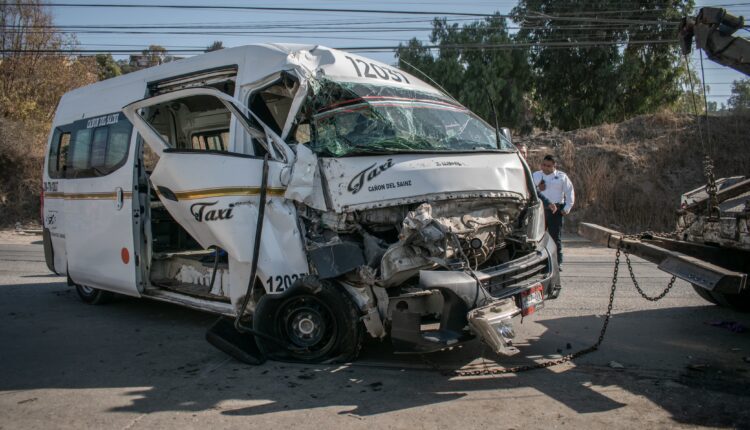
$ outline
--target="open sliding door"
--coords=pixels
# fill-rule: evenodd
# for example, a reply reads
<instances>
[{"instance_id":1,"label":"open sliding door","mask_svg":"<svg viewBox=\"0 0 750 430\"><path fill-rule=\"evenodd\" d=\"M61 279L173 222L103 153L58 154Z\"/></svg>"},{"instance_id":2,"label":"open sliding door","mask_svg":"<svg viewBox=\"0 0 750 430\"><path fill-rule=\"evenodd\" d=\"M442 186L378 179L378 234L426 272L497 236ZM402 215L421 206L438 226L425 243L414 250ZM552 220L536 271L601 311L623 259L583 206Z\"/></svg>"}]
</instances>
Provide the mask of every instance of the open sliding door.
<instances>
[{"instance_id":1,"label":"open sliding door","mask_svg":"<svg viewBox=\"0 0 750 430\"><path fill-rule=\"evenodd\" d=\"M194 88L171 92L139 101L123 109L146 143L159 157L150 179L160 200L173 218L204 248L216 246L228 251L230 267L230 298L235 306L246 291L249 279L249 267L252 260L263 174L264 156L234 152L240 141L253 140L259 152L268 152L267 199L259 254L258 277L270 293L283 288L283 279L297 278L308 270L293 203L284 199L285 185L281 183L282 171L288 167L287 160L293 155L286 145L258 120L252 121L253 114L228 95L210 88ZM188 119L177 124L179 138L170 137L148 121L156 111L167 108ZM216 123L216 118L236 125L221 144L200 137L210 135L202 132L210 118Z\"/></svg>"}]
</instances>

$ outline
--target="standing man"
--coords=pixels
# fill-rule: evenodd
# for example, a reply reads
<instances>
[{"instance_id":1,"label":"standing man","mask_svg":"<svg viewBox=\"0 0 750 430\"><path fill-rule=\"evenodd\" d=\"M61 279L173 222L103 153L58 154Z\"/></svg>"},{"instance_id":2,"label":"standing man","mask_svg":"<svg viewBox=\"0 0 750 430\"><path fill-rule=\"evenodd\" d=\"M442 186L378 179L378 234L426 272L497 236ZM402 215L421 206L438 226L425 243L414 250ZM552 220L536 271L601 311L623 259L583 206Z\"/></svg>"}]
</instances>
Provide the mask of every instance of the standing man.
<instances>
[{"instance_id":1,"label":"standing man","mask_svg":"<svg viewBox=\"0 0 750 430\"><path fill-rule=\"evenodd\" d=\"M562 231L563 217L569 213L573 206L575 198L573 184L565 173L557 170L555 158L551 155L546 155L543 160L541 166L541 171L533 172L533 180L538 189L545 198L560 210L552 211L549 207L545 207L545 219L548 230L557 247L557 254L559 270L562 271L563 258L561 236Z\"/></svg>"},{"instance_id":2,"label":"standing man","mask_svg":"<svg viewBox=\"0 0 750 430\"><path fill-rule=\"evenodd\" d=\"M557 206L549 201L542 193L538 193L538 196L542 202L545 211L549 210L553 214L557 212ZM528 156L528 150L526 144L517 145L517 149L524 160L526 160Z\"/></svg>"}]
</instances>

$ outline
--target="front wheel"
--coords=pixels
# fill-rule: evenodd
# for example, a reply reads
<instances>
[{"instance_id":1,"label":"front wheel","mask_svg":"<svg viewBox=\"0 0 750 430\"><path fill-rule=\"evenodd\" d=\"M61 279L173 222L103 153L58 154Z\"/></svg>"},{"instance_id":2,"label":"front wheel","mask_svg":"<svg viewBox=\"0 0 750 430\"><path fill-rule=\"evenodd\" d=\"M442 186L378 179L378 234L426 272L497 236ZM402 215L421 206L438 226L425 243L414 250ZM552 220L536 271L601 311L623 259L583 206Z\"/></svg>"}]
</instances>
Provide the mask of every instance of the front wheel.
<instances>
[{"instance_id":1,"label":"front wheel","mask_svg":"<svg viewBox=\"0 0 750 430\"><path fill-rule=\"evenodd\" d=\"M311 363L332 363L350 361L357 357L362 341L362 331L359 321L359 312L351 298L334 284L305 281L288 292L277 295L266 295L258 303L253 321L254 329L277 340L256 336L256 341L261 351L270 359Z\"/></svg>"},{"instance_id":2,"label":"front wheel","mask_svg":"<svg viewBox=\"0 0 750 430\"><path fill-rule=\"evenodd\" d=\"M76 284L75 288L79 296L82 301L89 304L96 305L103 304L109 301L113 298L114 294L110 292Z\"/></svg>"}]
</instances>

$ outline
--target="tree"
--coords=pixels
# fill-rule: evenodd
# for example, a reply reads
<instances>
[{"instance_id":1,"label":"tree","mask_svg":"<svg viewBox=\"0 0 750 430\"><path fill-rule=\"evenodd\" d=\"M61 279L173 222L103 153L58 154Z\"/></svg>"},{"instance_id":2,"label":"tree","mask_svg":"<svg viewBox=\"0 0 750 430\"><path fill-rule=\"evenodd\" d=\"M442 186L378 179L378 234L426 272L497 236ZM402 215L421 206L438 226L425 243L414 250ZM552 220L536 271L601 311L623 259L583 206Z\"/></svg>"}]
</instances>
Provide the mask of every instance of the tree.
<instances>
[{"instance_id":1,"label":"tree","mask_svg":"<svg viewBox=\"0 0 750 430\"><path fill-rule=\"evenodd\" d=\"M41 0L30 0L23 3L0 1L0 117L23 121L30 120L30 124L43 124L47 127L62 94L74 88L96 81L96 64L94 58L79 58L47 52L71 49L75 47L75 41L66 39L65 35L54 29L51 16L44 8ZM44 27L46 31L38 31Z\"/></svg>"},{"instance_id":2,"label":"tree","mask_svg":"<svg viewBox=\"0 0 750 430\"><path fill-rule=\"evenodd\" d=\"M148 48L142 51L142 58L144 58L148 67L159 65L167 61L167 50L163 46L157 45L150 45Z\"/></svg>"},{"instance_id":3,"label":"tree","mask_svg":"<svg viewBox=\"0 0 750 430\"><path fill-rule=\"evenodd\" d=\"M206 48L204 52L210 52L219 50L224 49L223 42L221 41L214 41L213 43Z\"/></svg>"},{"instance_id":4,"label":"tree","mask_svg":"<svg viewBox=\"0 0 750 430\"><path fill-rule=\"evenodd\" d=\"M128 61L122 60L118 61L117 64L120 68L122 75L146 68L157 66L162 64L180 59L179 57L175 57L167 54L167 49L160 45L152 45L141 51L141 54L131 55Z\"/></svg>"},{"instance_id":5,"label":"tree","mask_svg":"<svg viewBox=\"0 0 750 430\"><path fill-rule=\"evenodd\" d=\"M97 65L98 75L98 79L101 80L108 79L113 77L120 76L122 73L121 69L119 65L113 58L111 54L97 54L95 57Z\"/></svg>"},{"instance_id":6,"label":"tree","mask_svg":"<svg viewBox=\"0 0 750 430\"><path fill-rule=\"evenodd\" d=\"M75 41L67 38L54 28L51 15L39 0L28 0L21 2L0 1L0 225L21 221L38 220L39 210L40 176L44 158L45 146L50 126L57 104L64 93L97 80L96 60L92 57L81 58L55 53L57 51L75 48Z\"/></svg>"},{"instance_id":7,"label":"tree","mask_svg":"<svg viewBox=\"0 0 750 430\"><path fill-rule=\"evenodd\" d=\"M512 43L512 38L508 33L506 19L500 15L496 15L460 27L456 24L449 25L445 19L434 19L430 42L439 46L435 54L415 38L404 45L400 45L397 54L400 67L427 81L433 80L464 105L478 114L494 126L495 120L490 99L494 103L500 125L505 125L525 131L531 129L530 106L525 96L532 90L527 51L522 49L500 49ZM425 78L416 68L430 78Z\"/></svg>"},{"instance_id":8,"label":"tree","mask_svg":"<svg viewBox=\"0 0 750 430\"><path fill-rule=\"evenodd\" d=\"M517 41L533 45L531 59L535 77L536 98L542 110L549 115L552 125L565 129L579 128L607 122L621 121L631 116L656 111L677 102L682 93L680 78L684 72L680 65L679 53L670 42L674 37L674 22L692 10L692 0L686 3L676 0L647 0L626 8L618 2L582 2L578 0L521 0L513 12L515 19L522 27L517 36Z\"/></svg>"},{"instance_id":9,"label":"tree","mask_svg":"<svg viewBox=\"0 0 750 430\"><path fill-rule=\"evenodd\" d=\"M750 111L750 79L743 80L735 80L732 85L731 94L728 100L728 106L730 110L745 112Z\"/></svg>"},{"instance_id":10,"label":"tree","mask_svg":"<svg viewBox=\"0 0 750 430\"><path fill-rule=\"evenodd\" d=\"M670 107L670 110L679 113L691 114L696 115L700 115L705 113L705 105L703 102L703 85L694 69L691 68L690 75L684 73L680 78L682 90L677 99ZM709 112L714 112L716 107L709 104ZM710 86L706 85L705 88L708 93L710 90Z\"/></svg>"}]
</instances>

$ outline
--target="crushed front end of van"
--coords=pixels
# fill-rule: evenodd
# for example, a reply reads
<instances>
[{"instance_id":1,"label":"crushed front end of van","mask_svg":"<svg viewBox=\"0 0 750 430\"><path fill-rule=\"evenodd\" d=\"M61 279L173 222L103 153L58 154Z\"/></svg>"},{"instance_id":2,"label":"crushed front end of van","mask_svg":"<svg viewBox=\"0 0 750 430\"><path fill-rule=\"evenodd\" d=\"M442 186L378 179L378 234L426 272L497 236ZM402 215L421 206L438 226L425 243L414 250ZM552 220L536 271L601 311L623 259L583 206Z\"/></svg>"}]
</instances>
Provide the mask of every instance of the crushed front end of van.
<instances>
[{"instance_id":1,"label":"crushed front end of van","mask_svg":"<svg viewBox=\"0 0 750 430\"><path fill-rule=\"evenodd\" d=\"M311 269L318 280L339 283L362 305L364 326L371 336L382 337L388 333L397 352L429 352L445 349L479 335L496 353L513 354L511 317L532 312L548 297L556 296L559 284L553 243L545 233L542 208L528 184L529 171L508 141L452 99L391 86L318 80L300 119L311 125L311 141L298 147L294 171L313 172L292 180L286 195L304 203L297 206Z\"/></svg>"},{"instance_id":2,"label":"crushed front end of van","mask_svg":"<svg viewBox=\"0 0 750 430\"><path fill-rule=\"evenodd\" d=\"M243 351L256 355L252 362L272 359L320 362L348 361L357 356L364 335L391 340L396 353L422 353L440 351L478 337L498 354L515 354L512 317L531 314L560 290L555 245L545 232L544 211L532 184L530 170L508 139L449 96L403 71L364 58L317 46L312 49L287 49L285 62L244 100L221 95L221 101L247 130L249 138L236 137L229 149L249 148L246 158L217 156L217 152L176 147L165 140L154 146L161 158L149 179L167 210L204 248L219 247L229 254L226 296L233 306L236 322L216 325L208 335L213 344L243 360ZM158 119L165 110L202 112L195 101L182 103L162 89L149 109L148 98L123 110L150 146L170 132ZM207 178L225 177L224 186L202 191L182 180L199 168ZM217 89L180 89L189 97L206 97ZM243 182L249 176L261 178L260 187Z\"/></svg>"}]
</instances>

